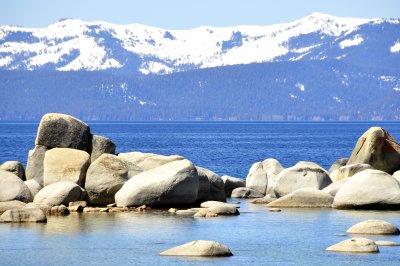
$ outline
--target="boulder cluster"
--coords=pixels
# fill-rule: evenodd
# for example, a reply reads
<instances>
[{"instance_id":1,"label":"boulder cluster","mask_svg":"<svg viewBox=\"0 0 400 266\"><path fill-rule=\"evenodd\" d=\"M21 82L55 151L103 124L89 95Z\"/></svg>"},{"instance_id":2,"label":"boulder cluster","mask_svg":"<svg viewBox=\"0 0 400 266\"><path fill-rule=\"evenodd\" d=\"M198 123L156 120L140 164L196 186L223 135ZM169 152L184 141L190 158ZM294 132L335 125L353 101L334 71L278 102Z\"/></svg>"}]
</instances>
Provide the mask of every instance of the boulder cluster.
<instances>
[{"instance_id":1,"label":"boulder cluster","mask_svg":"<svg viewBox=\"0 0 400 266\"><path fill-rule=\"evenodd\" d=\"M350 157L336 160L328 171L315 163L302 161L289 168L285 168L276 160L271 158L255 163L250 169L246 181L246 186L232 190L232 197L247 198L255 198L252 203L264 204L268 207L301 207L308 208L323 207L343 209L400 209L400 146L392 136L385 130L379 127L372 127L359 138Z\"/></svg>"},{"instance_id":2,"label":"boulder cluster","mask_svg":"<svg viewBox=\"0 0 400 266\"><path fill-rule=\"evenodd\" d=\"M0 211L2 221L10 222L14 216L16 222L46 222L40 214L55 215L65 215L72 211L112 211L143 210L147 207L170 207L198 205L206 201L213 201L224 202L233 189L245 185L242 180L227 176L221 177L212 171L195 165L184 157L176 155L167 156L149 153L133 152L116 154L116 145L110 140L104 137L92 134L88 125L76 118L64 114L50 113L43 116L39 124L34 148L29 151L26 171L21 163L14 161L9 161L2 164L0 168Z\"/></svg>"}]
</instances>

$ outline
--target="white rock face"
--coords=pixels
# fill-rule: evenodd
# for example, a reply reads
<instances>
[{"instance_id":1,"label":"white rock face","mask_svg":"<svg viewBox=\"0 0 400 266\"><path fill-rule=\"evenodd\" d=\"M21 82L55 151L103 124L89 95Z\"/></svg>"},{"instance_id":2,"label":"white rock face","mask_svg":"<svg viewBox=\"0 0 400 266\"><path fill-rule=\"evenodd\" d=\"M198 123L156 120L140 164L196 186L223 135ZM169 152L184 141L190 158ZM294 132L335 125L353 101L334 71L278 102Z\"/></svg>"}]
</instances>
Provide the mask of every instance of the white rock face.
<instances>
[{"instance_id":1,"label":"white rock face","mask_svg":"<svg viewBox=\"0 0 400 266\"><path fill-rule=\"evenodd\" d=\"M150 206L187 205L196 202L199 185L199 181L197 171L194 165L189 161L185 159L171 162L156 168L143 172L127 181L115 195L115 203L120 207L145 205Z\"/></svg>"},{"instance_id":2,"label":"white rock face","mask_svg":"<svg viewBox=\"0 0 400 266\"><path fill-rule=\"evenodd\" d=\"M359 238L353 237L355 238L348 239L331 246L326 249L328 251L342 252L355 253L375 253L379 252L379 249L375 242L369 239L365 238Z\"/></svg>"},{"instance_id":3,"label":"white rock face","mask_svg":"<svg viewBox=\"0 0 400 266\"><path fill-rule=\"evenodd\" d=\"M47 186L42 189L35 195L33 203L39 205L58 206L62 204L69 207L69 202L79 201L84 199L86 192L80 187L76 183L69 181L62 181L60 182L54 183Z\"/></svg>"},{"instance_id":4,"label":"white rock face","mask_svg":"<svg viewBox=\"0 0 400 266\"><path fill-rule=\"evenodd\" d=\"M55 148L50 150L45 153L44 164L44 177L43 175L44 186L61 181L71 181L83 187L85 182L86 173L90 163L90 156L87 152L79 150L66 148Z\"/></svg>"},{"instance_id":5,"label":"white rock face","mask_svg":"<svg viewBox=\"0 0 400 266\"><path fill-rule=\"evenodd\" d=\"M233 255L227 246L214 241L200 240L195 240L197 241L190 242L186 244L172 248L160 253L160 255L165 256L208 256L212 257L217 256L231 256Z\"/></svg>"},{"instance_id":6,"label":"white rock face","mask_svg":"<svg viewBox=\"0 0 400 266\"><path fill-rule=\"evenodd\" d=\"M249 171L248 175L246 179L246 187L254 190L264 195L272 192L275 181L276 176L284 169L277 159L269 158L262 162L258 162L252 165Z\"/></svg>"}]
</instances>

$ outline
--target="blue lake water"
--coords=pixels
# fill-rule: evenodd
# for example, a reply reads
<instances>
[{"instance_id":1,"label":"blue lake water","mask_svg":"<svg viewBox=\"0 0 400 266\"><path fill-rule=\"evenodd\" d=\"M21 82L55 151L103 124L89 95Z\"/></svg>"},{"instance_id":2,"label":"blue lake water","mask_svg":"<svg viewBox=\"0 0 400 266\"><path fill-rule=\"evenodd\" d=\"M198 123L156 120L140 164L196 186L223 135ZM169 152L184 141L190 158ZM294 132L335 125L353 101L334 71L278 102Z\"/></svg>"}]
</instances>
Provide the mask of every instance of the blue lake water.
<instances>
[{"instance_id":1,"label":"blue lake water","mask_svg":"<svg viewBox=\"0 0 400 266\"><path fill-rule=\"evenodd\" d=\"M338 235L357 222L368 219L383 219L400 226L400 211L346 211L326 209L284 209L279 213L270 212L263 206L251 204L245 200L239 200L241 215L236 217L221 217L205 219L173 215L163 211L150 211L145 213L75 214L65 217L49 217L47 224L0 224L0 265L210 265L400 265L400 247L381 247L379 254L358 255L342 254L326 252L324 248L347 238ZM218 173L244 177L252 163L270 157L277 158L286 168L301 160L314 161L327 169L336 158L349 156L359 136L371 126L383 126L398 140L400 139L400 122L301 123L297 122L246 122L228 123L184 122L180 123L89 123L93 133L109 137L116 143L118 152L139 151L183 155L197 164L208 168ZM29 148L33 147L37 123L0 123L0 161L19 160L25 163ZM215 240L227 245L234 252L234 257L213 259L162 257L158 255L162 250L197 239ZM400 242L400 236L376 236L368 238Z\"/></svg>"}]
</instances>

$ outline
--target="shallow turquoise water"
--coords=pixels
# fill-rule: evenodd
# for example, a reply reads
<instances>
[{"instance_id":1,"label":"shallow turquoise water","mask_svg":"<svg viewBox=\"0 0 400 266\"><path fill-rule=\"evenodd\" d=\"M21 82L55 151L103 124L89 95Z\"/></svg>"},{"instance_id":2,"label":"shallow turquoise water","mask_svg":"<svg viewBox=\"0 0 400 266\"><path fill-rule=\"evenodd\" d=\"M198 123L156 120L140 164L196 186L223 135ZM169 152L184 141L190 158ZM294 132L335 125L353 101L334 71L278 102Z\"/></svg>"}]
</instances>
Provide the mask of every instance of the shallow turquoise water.
<instances>
[{"instance_id":1,"label":"shallow turquoise water","mask_svg":"<svg viewBox=\"0 0 400 266\"><path fill-rule=\"evenodd\" d=\"M345 232L348 227L362 220L379 218L400 225L400 212L348 211L325 209L285 209L281 212L268 212L266 207L252 204L245 200L241 200L241 215L233 217L197 218L170 214L166 211L139 213L106 213L72 214L66 217L49 217L48 224L24 224L20 225L0 224L0 252L2 265L170 265L328 265L398 265L400 260L400 247L381 247L379 254L355 255L326 252L325 248L349 237L336 235ZM165 249L198 239L215 240L228 246L234 254L234 257L213 259L199 258L164 257L157 255ZM370 239L400 241L400 236L369 236Z\"/></svg>"}]
</instances>

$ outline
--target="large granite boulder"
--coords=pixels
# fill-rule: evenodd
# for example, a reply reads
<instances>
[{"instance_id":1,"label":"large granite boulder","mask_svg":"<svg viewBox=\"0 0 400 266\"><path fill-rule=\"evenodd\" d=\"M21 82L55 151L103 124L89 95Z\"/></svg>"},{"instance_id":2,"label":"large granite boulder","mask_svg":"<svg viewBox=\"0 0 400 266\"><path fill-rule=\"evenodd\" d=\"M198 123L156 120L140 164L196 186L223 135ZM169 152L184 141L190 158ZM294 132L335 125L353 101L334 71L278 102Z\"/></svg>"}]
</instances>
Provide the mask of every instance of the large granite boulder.
<instances>
[{"instance_id":1,"label":"large granite boulder","mask_svg":"<svg viewBox=\"0 0 400 266\"><path fill-rule=\"evenodd\" d=\"M346 165L339 168L338 169L331 172L330 173L330 178L331 178L333 182L341 180L345 178L350 177L357 173L367 169L374 169L368 164L349 164L351 165Z\"/></svg>"},{"instance_id":2,"label":"large granite boulder","mask_svg":"<svg viewBox=\"0 0 400 266\"><path fill-rule=\"evenodd\" d=\"M44 178L43 176L44 186L61 181L71 181L77 184L82 187L84 186L86 173L90 163L90 156L87 152L79 150L66 148L55 148L46 152L44 160Z\"/></svg>"},{"instance_id":3,"label":"large granite boulder","mask_svg":"<svg viewBox=\"0 0 400 266\"><path fill-rule=\"evenodd\" d=\"M6 211L9 210L14 209L18 209L25 208L26 204L26 203L20 201L14 200L12 201L0 202L0 215Z\"/></svg>"},{"instance_id":4,"label":"large granite boulder","mask_svg":"<svg viewBox=\"0 0 400 266\"><path fill-rule=\"evenodd\" d=\"M252 165L249 171L248 175L246 179L246 187L254 190L264 195L272 192L276 176L284 169L277 159L269 158L262 162L258 162Z\"/></svg>"},{"instance_id":5,"label":"large granite boulder","mask_svg":"<svg viewBox=\"0 0 400 266\"><path fill-rule=\"evenodd\" d=\"M0 222L7 223L43 223L47 222L47 218L43 211L41 209L37 208L24 208L22 209L14 209L8 210L1 215L0 218Z\"/></svg>"},{"instance_id":6,"label":"large granite boulder","mask_svg":"<svg viewBox=\"0 0 400 266\"><path fill-rule=\"evenodd\" d=\"M352 253L375 253L379 252L379 249L375 242L371 240L366 238L362 238L354 237L355 238L348 239L340 242L327 248L326 250L329 251L341 252Z\"/></svg>"},{"instance_id":7,"label":"large granite boulder","mask_svg":"<svg viewBox=\"0 0 400 266\"><path fill-rule=\"evenodd\" d=\"M32 179L36 180L42 187L44 184L43 180L44 170L44 163L45 153L50 149L45 146L40 145L36 145L33 149L29 151L27 164L26 171L26 179L28 180Z\"/></svg>"},{"instance_id":8,"label":"large granite boulder","mask_svg":"<svg viewBox=\"0 0 400 266\"><path fill-rule=\"evenodd\" d=\"M352 234L359 234L384 235L396 235L400 234L399 230L395 225L385 221L381 220L368 220L361 222L354 225L347 230L347 233Z\"/></svg>"},{"instance_id":9,"label":"large granite boulder","mask_svg":"<svg viewBox=\"0 0 400 266\"><path fill-rule=\"evenodd\" d=\"M60 181L46 186L42 189L35 195L33 203L39 205L58 206L62 204L68 206L70 201L71 202L82 200L85 198L86 194L85 190L83 189L75 183L70 181Z\"/></svg>"},{"instance_id":10,"label":"large granite boulder","mask_svg":"<svg viewBox=\"0 0 400 266\"><path fill-rule=\"evenodd\" d=\"M189 160L177 160L147 171L145 171L127 181L115 195L115 201L118 207L137 206L143 205L150 206L187 205L196 202L199 185L198 173L195 166Z\"/></svg>"},{"instance_id":11,"label":"large granite boulder","mask_svg":"<svg viewBox=\"0 0 400 266\"><path fill-rule=\"evenodd\" d=\"M317 189L313 188L302 188L275 200L268 204L267 207L284 207L305 208L330 208L332 204L334 198L327 193Z\"/></svg>"},{"instance_id":12,"label":"large granite boulder","mask_svg":"<svg viewBox=\"0 0 400 266\"><path fill-rule=\"evenodd\" d=\"M285 169L276 177L274 187L274 192L276 196L281 197L286 195L298 189L303 188L313 188L321 190L327 186L332 183L332 182L327 171L317 164L310 162L298 162L295 166Z\"/></svg>"},{"instance_id":13,"label":"large granite boulder","mask_svg":"<svg viewBox=\"0 0 400 266\"><path fill-rule=\"evenodd\" d=\"M397 170L394 174L393 172L393 177L400 182L400 170L398 172Z\"/></svg>"},{"instance_id":14,"label":"large granite boulder","mask_svg":"<svg viewBox=\"0 0 400 266\"><path fill-rule=\"evenodd\" d=\"M98 159L91 164L87 172L85 186L88 196L89 203L95 205L107 205L115 202L114 197L116 193L124 184L129 178L129 163L120 157L115 155L107 154L102 154Z\"/></svg>"},{"instance_id":15,"label":"large granite boulder","mask_svg":"<svg viewBox=\"0 0 400 266\"><path fill-rule=\"evenodd\" d=\"M24 202L28 202L32 201L32 196L30 191L23 181L19 177L12 173L4 170L0 169L0 202L5 201L11 201L16 200Z\"/></svg>"},{"instance_id":16,"label":"large granite boulder","mask_svg":"<svg viewBox=\"0 0 400 266\"><path fill-rule=\"evenodd\" d=\"M212 171L208 169L201 167L196 166L199 178L199 189L197 199L197 201L206 201L210 200L221 201L226 201L226 197L224 187L224 183L221 177ZM209 185L205 185L204 182L208 182Z\"/></svg>"},{"instance_id":17,"label":"large granite boulder","mask_svg":"<svg viewBox=\"0 0 400 266\"><path fill-rule=\"evenodd\" d=\"M336 194L343 185L345 183L351 178L349 177L345 178L344 178L338 181L336 181L332 183L328 186L321 190L329 194L334 197L335 197Z\"/></svg>"},{"instance_id":18,"label":"large granite boulder","mask_svg":"<svg viewBox=\"0 0 400 266\"><path fill-rule=\"evenodd\" d=\"M0 167L0 169L11 172L20 178L24 181L26 180L25 171L24 167L21 162L15 161L5 161Z\"/></svg>"},{"instance_id":19,"label":"large granite boulder","mask_svg":"<svg viewBox=\"0 0 400 266\"><path fill-rule=\"evenodd\" d=\"M105 137L97 135L93 135L92 140L91 150L91 154L90 159L91 157L91 162L93 162L104 153L109 154L115 154L116 146L111 140Z\"/></svg>"},{"instance_id":20,"label":"large granite boulder","mask_svg":"<svg viewBox=\"0 0 400 266\"><path fill-rule=\"evenodd\" d=\"M82 150L86 151L90 151L91 141L91 137L90 130L89 126L80 120L71 116L65 114L53 113L48 113L42 117L39 125L37 134L35 142L35 145L42 145L51 148L69 148Z\"/></svg>"},{"instance_id":21,"label":"large granite boulder","mask_svg":"<svg viewBox=\"0 0 400 266\"><path fill-rule=\"evenodd\" d=\"M240 178L233 177L225 175L220 177L222 179L224 183L224 187L225 195L228 197L230 197L232 193L233 190L240 187L245 187L246 184L244 180Z\"/></svg>"},{"instance_id":22,"label":"large granite boulder","mask_svg":"<svg viewBox=\"0 0 400 266\"><path fill-rule=\"evenodd\" d=\"M128 152L124 153L119 153L118 156L131 163L136 165L143 161L147 158L154 156L156 156L156 154L151 153L133 152Z\"/></svg>"},{"instance_id":23,"label":"large granite boulder","mask_svg":"<svg viewBox=\"0 0 400 266\"><path fill-rule=\"evenodd\" d=\"M369 164L375 169L384 171L392 175L395 171L400 170L400 145L396 141L387 131L382 128L378 127L372 127L368 130L359 138L347 164L355 164L357 163L364 164L362 163Z\"/></svg>"},{"instance_id":24,"label":"large granite boulder","mask_svg":"<svg viewBox=\"0 0 400 266\"><path fill-rule=\"evenodd\" d=\"M340 168L341 167L346 165L349 159L350 158L341 158L337 160L331 165L331 166L328 171L330 173Z\"/></svg>"},{"instance_id":25,"label":"large granite boulder","mask_svg":"<svg viewBox=\"0 0 400 266\"><path fill-rule=\"evenodd\" d=\"M265 196L261 193L250 188L246 187L241 187L234 189L231 194L231 198L261 198Z\"/></svg>"},{"instance_id":26,"label":"large granite boulder","mask_svg":"<svg viewBox=\"0 0 400 266\"><path fill-rule=\"evenodd\" d=\"M337 193L334 199L333 207L342 209L351 208L376 208L380 209L393 208L400 208L400 183L392 176L382 171L369 169L358 173L353 176L346 182L342 186Z\"/></svg>"},{"instance_id":27,"label":"large granite boulder","mask_svg":"<svg viewBox=\"0 0 400 266\"><path fill-rule=\"evenodd\" d=\"M177 155L163 156L165 155L156 155L155 153L155 155L147 157L142 161L137 164L137 165L145 171L148 170L161 166L174 161L182 160L185 158L184 157Z\"/></svg>"},{"instance_id":28,"label":"large granite boulder","mask_svg":"<svg viewBox=\"0 0 400 266\"><path fill-rule=\"evenodd\" d=\"M25 181L24 182L26 186L27 186L31 193L32 197L33 197L43 188L36 180L32 179Z\"/></svg>"},{"instance_id":29,"label":"large granite boulder","mask_svg":"<svg viewBox=\"0 0 400 266\"><path fill-rule=\"evenodd\" d=\"M196 240L183 245L172 248L160 253L160 255L165 256L203 256L212 257L231 256L233 255L227 246L214 241L202 240Z\"/></svg>"}]
</instances>

